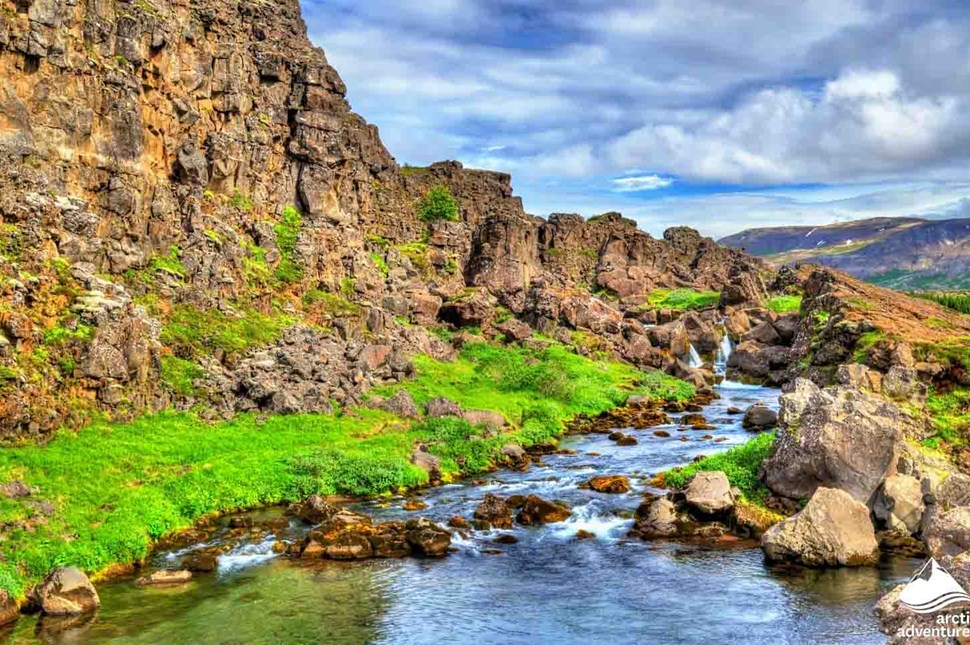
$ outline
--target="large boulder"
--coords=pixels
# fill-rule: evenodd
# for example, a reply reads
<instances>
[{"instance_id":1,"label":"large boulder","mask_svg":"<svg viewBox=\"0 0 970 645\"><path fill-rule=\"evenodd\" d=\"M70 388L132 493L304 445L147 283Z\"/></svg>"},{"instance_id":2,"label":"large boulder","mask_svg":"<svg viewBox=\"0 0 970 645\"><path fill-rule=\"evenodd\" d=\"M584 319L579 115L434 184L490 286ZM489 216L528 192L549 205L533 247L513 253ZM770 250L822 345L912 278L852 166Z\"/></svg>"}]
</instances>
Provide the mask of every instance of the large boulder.
<instances>
[{"instance_id":1,"label":"large boulder","mask_svg":"<svg viewBox=\"0 0 970 645\"><path fill-rule=\"evenodd\" d=\"M872 508L874 516L884 524L887 529L894 530L902 530L911 535L917 533L920 529L924 508L923 495L921 482L912 476L898 474L887 478L873 501Z\"/></svg>"},{"instance_id":2,"label":"large boulder","mask_svg":"<svg viewBox=\"0 0 970 645\"><path fill-rule=\"evenodd\" d=\"M793 561L810 567L837 566L856 566L874 564L878 558L878 545L867 507L845 491L828 488L818 488L804 509L797 514L773 526L762 536L761 547L768 559L774 561Z\"/></svg>"},{"instance_id":3,"label":"large boulder","mask_svg":"<svg viewBox=\"0 0 970 645\"><path fill-rule=\"evenodd\" d=\"M84 572L75 567L56 567L48 574L40 584L35 587L32 593L32 600L47 615L70 615L87 613L95 611L100 605L100 598L94 586Z\"/></svg>"},{"instance_id":4,"label":"large boulder","mask_svg":"<svg viewBox=\"0 0 970 645\"><path fill-rule=\"evenodd\" d=\"M734 505L735 499L731 490L731 486L725 473L721 471L711 471L709 472L699 472L693 477L684 491L685 501L689 508L701 515L713 515L725 513Z\"/></svg>"},{"instance_id":5,"label":"large boulder","mask_svg":"<svg viewBox=\"0 0 970 645\"><path fill-rule=\"evenodd\" d=\"M797 499L810 497L819 487L838 488L867 505L885 478L894 473L907 419L898 407L876 396L853 388L837 387L824 391L807 379L796 379L793 389L780 397L779 430L773 453L762 465L762 478L771 490L783 496Z\"/></svg>"},{"instance_id":6,"label":"large boulder","mask_svg":"<svg viewBox=\"0 0 970 645\"><path fill-rule=\"evenodd\" d=\"M947 511L936 512L923 531L923 538L931 555L937 558L948 556L956 556L970 549L970 507L957 507Z\"/></svg>"}]
</instances>

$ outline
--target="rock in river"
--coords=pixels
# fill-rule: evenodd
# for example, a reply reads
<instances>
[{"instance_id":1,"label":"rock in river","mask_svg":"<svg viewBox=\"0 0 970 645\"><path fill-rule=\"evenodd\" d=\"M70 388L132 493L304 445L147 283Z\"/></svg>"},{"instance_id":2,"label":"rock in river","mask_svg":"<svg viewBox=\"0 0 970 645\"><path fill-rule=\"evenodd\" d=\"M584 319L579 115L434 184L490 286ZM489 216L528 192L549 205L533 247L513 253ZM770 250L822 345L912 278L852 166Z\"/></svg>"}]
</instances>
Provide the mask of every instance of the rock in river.
<instances>
[{"instance_id":1,"label":"rock in river","mask_svg":"<svg viewBox=\"0 0 970 645\"><path fill-rule=\"evenodd\" d=\"M878 544L869 515L869 509L846 492L838 489L819 488L802 511L770 528L762 537L761 546L767 558L774 561L793 561L812 567L835 566L856 566L874 564L878 558Z\"/></svg>"},{"instance_id":2,"label":"rock in river","mask_svg":"<svg viewBox=\"0 0 970 645\"><path fill-rule=\"evenodd\" d=\"M594 476L587 484L589 488L597 492L617 494L629 492L629 480L627 477L618 475Z\"/></svg>"},{"instance_id":3,"label":"rock in river","mask_svg":"<svg viewBox=\"0 0 970 645\"><path fill-rule=\"evenodd\" d=\"M721 471L711 471L696 473L684 491L686 503L691 510L703 515L712 515L724 513L730 509L734 504L735 499L729 482L725 473Z\"/></svg>"},{"instance_id":4,"label":"rock in river","mask_svg":"<svg viewBox=\"0 0 970 645\"><path fill-rule=\"evenodd\" d=\"M744 415L742 422L742 427L748 430L755 431L767 430L776 426L778 421L778 414L766 405L762 403L758 403L748 408Z\"/></svg>"},{"instance_id":5,"label":"rock in river","mask_svg":"<svg viewBox=\"0 0 970 645\"><path fill-rule=\"evenodd\" d=\"M522 504L521 509L516 518L519 523L526 526L533 525L560 522L566 520L571 514L571 510L533 495L528 495L524 500Z\"/></svg>"},{"instance_id":6,"label":"rock in river","mask_svg":"<svg viewBox=\"0 0 970 645\"><path fill-rule=\"evenodd\" d=\"M507 529L512 528L512 516L511 509L504 499L489 492L475 510L473 515L474 519L482 522L486 522L493 528Z\"/></svg>"},{"instance_id":7,"label":"rock in river","mask_svg":"<svg viewBox=\"0 0 970 645\"><path fill-rule=\"evenodd\" d=\"M68 615L92 612L100 606L100 599L95 588L83 571L74 567L55 567L34 590L32 594L32 599L46 615Z\"/></svg>"}]
</instances>

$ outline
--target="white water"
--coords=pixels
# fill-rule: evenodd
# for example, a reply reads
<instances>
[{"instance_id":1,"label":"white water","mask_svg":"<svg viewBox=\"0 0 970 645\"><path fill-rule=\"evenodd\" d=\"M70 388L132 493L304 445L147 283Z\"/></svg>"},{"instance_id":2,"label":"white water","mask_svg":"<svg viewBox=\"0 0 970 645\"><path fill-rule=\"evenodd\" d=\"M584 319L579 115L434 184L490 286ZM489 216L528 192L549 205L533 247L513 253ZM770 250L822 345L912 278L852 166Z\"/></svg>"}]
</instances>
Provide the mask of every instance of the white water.
<instances>
[{"instance_id":1,"label":"white water","mask_svg":"<svg viewBox=\"0 0 970 645\"><path fill-rule=\"evenodd\" d=\"M703 362L699 354L691 343L689 346L689 367L694 368L699 368L703 366Z\"/></svg>"},{"instance_id":2,"label":"white water","mask_svg":"<svg viewBox=\"0 0 970 645\"><path fill-rule=\"evenodd\" d=\"M714 366L716 376L726 377L727 372L728 361L733 351L733 344L728 334L725 332L721 340L716 356Z\"/></svg>"},{"instance_id":3,"label":"white water","mask_svg":"<svg viewBox=\"0 0 970 645\"><path fill-rule=\"evenodd\" d=\"M720 389L731 390L757 389L761 386L755 385L751 385L736 381L733 381L727 378L728 362L734 348L733 343L728 335L725 331L720 343L716 356L714 367L716 376L723 377L717 387Z\"/></svg>"}]
</instances>

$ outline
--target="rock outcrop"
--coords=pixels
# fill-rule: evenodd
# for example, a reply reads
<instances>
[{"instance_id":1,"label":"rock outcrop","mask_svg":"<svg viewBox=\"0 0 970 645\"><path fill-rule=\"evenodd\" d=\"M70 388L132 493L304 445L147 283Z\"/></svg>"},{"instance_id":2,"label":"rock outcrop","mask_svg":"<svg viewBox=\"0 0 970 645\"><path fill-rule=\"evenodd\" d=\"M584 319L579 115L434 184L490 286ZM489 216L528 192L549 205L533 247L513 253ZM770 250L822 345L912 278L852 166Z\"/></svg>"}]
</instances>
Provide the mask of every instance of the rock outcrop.
<instances>
[{"instance_id":1,"label":"rock outcrop","mask_svg":"<svg viewBox=\"0 0 970 645\"><path fill-rule=\"evenodd\" d=\"M845 491L862 503L868 504L883 481L894 474L905 430L911 420L900 408L880 397L855 389L840 386L824 390L806 379L799 379L780 399L779 429L774 450L762 466L762 478L773 491L782 496L798 499L811 497L818 487L835 488Z\"/></svg>"}]
</instances>

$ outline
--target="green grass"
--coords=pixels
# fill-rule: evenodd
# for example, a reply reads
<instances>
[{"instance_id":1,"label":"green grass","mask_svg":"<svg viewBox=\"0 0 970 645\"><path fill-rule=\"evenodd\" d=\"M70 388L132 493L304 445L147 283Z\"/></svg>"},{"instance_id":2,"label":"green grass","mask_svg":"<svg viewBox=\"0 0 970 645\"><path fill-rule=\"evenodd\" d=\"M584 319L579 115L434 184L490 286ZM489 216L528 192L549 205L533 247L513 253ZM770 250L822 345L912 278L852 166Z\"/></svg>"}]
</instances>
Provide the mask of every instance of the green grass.
<instances>
[{"instance_id":1,"label":"green grass","mask_svg":"<svg viewBox=\"0 0 970 645\"><path fill-rule=\"evenodd\" d=\"M196 395L195 380L203 377L205 373L201 366L193 361L173 356L163 356L161 360L161 375L162 383L168 391L183 397L187 397Z\"/></svg>"},{"instance_id":2,"label":"green grass","mask_svg":"<svg viewBox=\"0 0 970 645\"><path fill-rule=\"evenodd\" d=\"M681 468L675 468L664 473L664 480L667 487L675 489L684 487L698 471L723 471L732 485L739 488L747 501L757 504L762 504L769 491L759 479L758 472L762 463L770 453L775 439L775 432L766 432L758 435L744 444L721 453L706 457L697 462Z\"/></svg>"},{"instance_id":3,"label":"green grass","mask_svg":"<svg viewBox=\"0 0 970 645\"><path fill-rule=\"evenodd\" d=\"M664 309L683 310L707 308L718 304L720 297L720 293L715 291L700 291L689 289L678 289L674 290L662 289L655 289L649 294L647 302L643 305L643 309Z\"/></svg>"},{"instance_id":4,"label":"green grass","mask_svg":"<svg viewBox=\"0 0 970 645\"><path fill-rule=\"evenodd\" d=\"M447 395L469 409L499 410L512 425L496 437L459 419L447 418L408 422L381 411L357 408L338 415L298 415L260 420L246 414L226 423L207 424L191 414L167 412L125 424L99 423L77 432L62 431L46 445L13 446L0 451L0 481L21 480L40 490L33 498L51 502L56 512L31 528L11 528L2 547L6 559L0 562L0 587L18 595L55 565L75 565L92 572L145 557L154 541L192 524L205 515L285 502L314 494L375 495L426 484L428 475L409 462L413 446L420 442L441 458L445 476L484 471L498 462L500 448L507 443L531 444L552 441L565 430L565 420L579 414L596 414L622 403L631 393L648 393L660 398L685 399L693 394L693 387L658 372L645 374L625 364L590 361L556 345L543 350L470 344L452 364L418 357L416 380L383 390L385 394L404 386L421 402ZM0 525L39 519L26 500L0 499ZM170 387L192 387L189 363L167 359L163 372Z\"/></svg>"},{"instance_id":5,"label":"green grass","mask_svg":"<svg viewBox=\"0 0 970 645\"><path fill-rule=\"evenodd\" d=\"M776 313L785 313L796 312L800 310L802 302L802 296L794 295L781 295L770 298L765 304L767 308Z\"/></svg>"},{"instance_id":6,"label":"green grass","mask_svg":"<svg viewBox=\"0 0 970 645\"><path fill-rule=\"evenodd\" d=\"M933 448L938 448L944 445L966 445L970 427L970 390L963 388L957 388L948 392L932 391L928 397L927 406L932 421L933 435L924 440L924 445Z\"/></svg>"},{"instance_id":7,"label":"green grass","mask_svg":"<svg viewBox=\"0 0 970 645\"><path fill-rule=\"evenodd\" d=\"M853 361L857 363L864 363L868 360L869 354L874 346L887 337L886 333L879 330L873 330L865 333L861 335L856 343L853 355Z\"/></svg>"}]
</instances>

